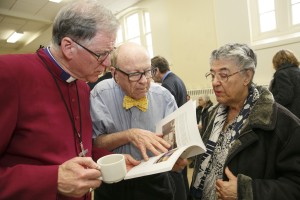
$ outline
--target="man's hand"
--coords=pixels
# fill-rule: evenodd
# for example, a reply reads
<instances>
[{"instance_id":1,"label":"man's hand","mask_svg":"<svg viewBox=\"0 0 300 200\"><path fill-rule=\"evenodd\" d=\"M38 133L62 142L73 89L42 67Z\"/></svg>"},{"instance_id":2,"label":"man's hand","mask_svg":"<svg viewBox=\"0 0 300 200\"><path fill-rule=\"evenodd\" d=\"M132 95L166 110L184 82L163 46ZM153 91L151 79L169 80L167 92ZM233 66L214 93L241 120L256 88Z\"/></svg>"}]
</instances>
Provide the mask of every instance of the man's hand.
<instances>
[{"instance_id":1,"label":"man's hand","mask_svg":"<svg viewBox=\"0 0 300 200\"><path fill-rule=\"evenodd\" d=\"M230 181L223 181L220 179L219 178L216 182L216 191L218 198L216 199L221 200L236 200L237 198L237 177L232 174L232 173L227 166L225 170L226 177L227 176L229 180Z\"/></svg>"},{"instance_id":2,"label":"man's hand","mask_svg":"<svg viewBox=\"0 0 300 200\"><path fill-rule=\"evenodd\" d=\"M127 154L124 154L125 158L126 165L127 171L127 172L135 166L141 163L140 161L134 159L131 155Z\"/></svg>"},{"instance_id":3,"label":"man's hand","mask_svg":"<svg viewBox=\"0 0 300 200\"><path fill-rule=\"evenodd\" d=\"M154 155L158 155L162 153L163 152L167 152L169 147L170 147L170 144L160 137L152 132L146 130L133 128L135 129L132 129L128 130L127 134L128 140L136 146L140 151L144 159L144 160L148 160L149 158L146 152L148 148Z\"/></svg>"},{"instance_id":4,"label":"man's hand","mask_svg":"<svg viewBox=\"0 0 300 200\"><path fill-rule=\"evenodd\" d=\"M181 171L187 166L188 163L188 160L187 159L183 159L179 158L176 162L172 169L172 171L178 171L176 172Z\"/></svg>"},{"instance_id":5,"label":"man's hand","mask_svg":"<svg viewBox=\"0 0 300 200\"><path fill-rule=\"evenodd\" d=\"M58 171L58 190L62 195L72 197L77 197L75 198L81 197L89 191L90 191L90 188L95 188L99 187L101 183L100 179L101 173L97 164L89 157L77 157L63 163L63 164L59 166Z\"/></svg>"}]
</instances>

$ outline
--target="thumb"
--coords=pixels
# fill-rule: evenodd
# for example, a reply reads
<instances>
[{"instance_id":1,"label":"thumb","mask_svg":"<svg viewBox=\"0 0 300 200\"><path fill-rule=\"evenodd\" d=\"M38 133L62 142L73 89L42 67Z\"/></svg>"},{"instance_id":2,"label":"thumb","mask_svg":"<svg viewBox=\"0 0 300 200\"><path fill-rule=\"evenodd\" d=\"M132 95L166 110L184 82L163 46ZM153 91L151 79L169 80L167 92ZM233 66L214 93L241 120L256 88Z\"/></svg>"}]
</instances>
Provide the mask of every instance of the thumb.
<instances>
[{"instance_id":1,"label":"thumb","mask_svg":"<svg viewBox=\"0 0 300 200\"><path fill-rule=\"evenodd\" d=\"M77 157L77 163L80 164L80 165L90 169L99 169L99 165L98 167L97 163L95 163L91 157Z\"/></svg>"},{"instance_id":2,"label":"thumb","mask_svg":"<svg viewBox=\"0 0 300 200\"><path fill-rule=\"evenodd\" d=\"M225 168L225 173L229 180L231 180L236 179L236 175L235 177L234 174L230 171L228 167Z\"/></svg>"},{"instance_id":3,"label":"thumb","mask_svg":"<svg viewBox=\"0 0 300 200\"><path fill-rule=\"evenodd\" d=\"M127 164L131 164L135 166L136 165L140 164L140 161L139 161L135 159L130 155L128 154L124 154L125 158L126 165Z\"/></svg>"}]
</instances>

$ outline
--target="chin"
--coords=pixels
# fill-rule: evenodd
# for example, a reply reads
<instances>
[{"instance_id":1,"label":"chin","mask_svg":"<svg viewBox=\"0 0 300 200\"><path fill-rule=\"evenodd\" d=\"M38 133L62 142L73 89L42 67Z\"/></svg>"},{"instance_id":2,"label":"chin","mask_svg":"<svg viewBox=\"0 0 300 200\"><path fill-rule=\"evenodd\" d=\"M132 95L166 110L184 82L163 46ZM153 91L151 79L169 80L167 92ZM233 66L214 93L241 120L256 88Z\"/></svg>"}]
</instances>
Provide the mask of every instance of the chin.
<instances>
[{"instance_id":1,"label":"chin","mask_svg":"<svg viewBox=\"0 0 300 200\"><path fill-rule=\"evenodd\" d=\"M219 97L216 97L216 101L221 104L224 104L224 99Z\"/></svg>"},{"instance_id":2,"label":"chin","mask_svg":"<svg viewBox=\"0 0 300 200\"><path fill-rule=\"evenodd\" d=\"M88 82L93 83L97 81L98 79L98 77L91 77L87 79Z\"/></svg>"},{"instance_id":3,"label":"chin","mask_svg":"<svg viewBox=\"0 0 300 200\"><path fill-rule=\"evenodd\" d=\"M139 94L135 95L134 99L135 98L136 99L140 99L146 96L146 93L142 93L144 94Z\"/></svg>"}]
</instances>

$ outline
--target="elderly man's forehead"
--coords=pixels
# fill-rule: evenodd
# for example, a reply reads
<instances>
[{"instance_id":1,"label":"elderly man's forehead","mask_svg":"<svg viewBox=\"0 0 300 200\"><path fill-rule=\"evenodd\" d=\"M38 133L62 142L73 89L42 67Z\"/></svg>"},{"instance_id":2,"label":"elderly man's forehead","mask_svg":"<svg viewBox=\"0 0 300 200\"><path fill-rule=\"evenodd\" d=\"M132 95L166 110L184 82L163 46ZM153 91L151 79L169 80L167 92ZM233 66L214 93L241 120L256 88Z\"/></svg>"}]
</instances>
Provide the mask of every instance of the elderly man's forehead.
<instances>
[{"instance_id":1,"label":"elderly man's forehead","mask_svg":"<svg viewBox=\"0 0 300 200\"><path fill-rule=\"evenodd\" d=\"M119 53L122 54L128 55L137 54L148 54L146 49L142 46L138 44L134 43L126 43L122 44L119 48Z\"/></svg>"},{"instance_id":2,"label":"elderly man's forehead","mask_svg":"<svg viewBox=\"0 0 300 200\"><path fill-rule=\"evenodd\" d=\"M130 70L135 70L147 68L151 67L151 60L148 54L143 53L143 51L139 51L133 52L125 51L122 53L123 52L119 52L119 54L117 62L119 66Z\"/></svg>"}]
</instances>

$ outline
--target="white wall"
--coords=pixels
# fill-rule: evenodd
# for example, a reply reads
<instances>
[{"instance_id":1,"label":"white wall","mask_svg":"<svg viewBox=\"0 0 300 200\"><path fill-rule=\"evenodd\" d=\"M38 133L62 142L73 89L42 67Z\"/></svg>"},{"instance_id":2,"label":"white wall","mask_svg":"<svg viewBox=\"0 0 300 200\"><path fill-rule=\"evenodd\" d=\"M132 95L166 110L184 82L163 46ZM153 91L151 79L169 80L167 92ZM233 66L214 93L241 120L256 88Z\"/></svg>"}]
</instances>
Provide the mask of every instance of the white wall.
<instances>
[{"instance_id":1,"label":"white wall","mask_svg":"<svg viewBox=\"0 0 300 200\"><path fill-rule=\"evenodd\" d=\"M251 41L251 36L249 26L248 11L247 4L247 0L225 0L214 0L215 6L215 12L217 39L218 46L222 45L228 42L242 42L247 44L251 46L255 51L257 55L258 63L255 76L254 78L254 82L260 85L268 85L272 78L274 71L272 65L272 59L274 54L279 50L285 48L292 50L297 56L300 60L300 41L295 40L284 43L283 42L275 44L266 44L263 48L260 46L252 46Z\"/></svg>"},{"instance_id":2,"label":"white wall","mask_svg":"<svg viewBox=\"0 0 300 200\"><path fill-rule=\"evenodd\" d=\"M135 6L148 9L151 21L153 40L154 55L160 55L166 57L172 65L171 70L181 77L184 81L188 89L201 89L210 87L211 83L204 78L205 73L209 71L209 66L208 61L211 51L229 42L238 42L245 43L251 46L251 42L248 14L247 0L188 0L184 1L180 0L144 0ZM263 48L255 46L251 47L257 52L258 64L254 80L254 82L260 85L268 85L273 75L274 71L272 67L272 56L280 49L287 48L293 51L300 59L300 41L293 41L286 44L277 44L277 46L272 46L268 45Z\"/></svg>"},{"instance_id":3,"label":"white wall","mask_svg":"<svg viewBox=\"0 0 300 200\"><path fill-rule=\"evenodd\" d=\"M216 38L214 22L214 16L213 1L209 0L189 0L185 1L179 0L144 0L135 6L145 8L150 12L153 41L154 55L160 55L165 57L171 64L171 70L182 78L188 89L193 89L210 87L210 82L205 80L204 74L209 71L208 59L211 51L216 48Z\"/></svg>"}]
</instances>

